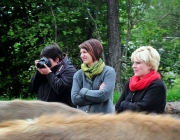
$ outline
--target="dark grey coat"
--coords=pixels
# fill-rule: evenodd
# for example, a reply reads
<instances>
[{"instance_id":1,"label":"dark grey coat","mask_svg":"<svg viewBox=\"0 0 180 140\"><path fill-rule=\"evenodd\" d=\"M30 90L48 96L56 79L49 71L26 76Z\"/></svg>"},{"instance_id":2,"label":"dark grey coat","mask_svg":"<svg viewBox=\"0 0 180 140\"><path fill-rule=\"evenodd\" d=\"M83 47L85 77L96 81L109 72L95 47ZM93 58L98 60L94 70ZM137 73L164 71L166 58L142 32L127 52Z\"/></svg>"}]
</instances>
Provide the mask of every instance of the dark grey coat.
<instances>
[{"instance_id":1,"label":"dark grey coat","mask_svg":"<svg viewBox=\"0 0 180 140\"><path fill-rule=\"evenodd\" d=\"M74 105L76 105L78 109L82 110L89 113L111 113L114 111L113 106L113 94L115 86L116 75L115 71L112 67L106 66L105 66L101 74L97 75L92 81L86 77L83 71L81 70L77 71L74 76L73 79L73 84L71 92L71 98ZM99 90L100 85L104 82L105 84L105 88L101 90Z\"/></svg>"}]
</instances>

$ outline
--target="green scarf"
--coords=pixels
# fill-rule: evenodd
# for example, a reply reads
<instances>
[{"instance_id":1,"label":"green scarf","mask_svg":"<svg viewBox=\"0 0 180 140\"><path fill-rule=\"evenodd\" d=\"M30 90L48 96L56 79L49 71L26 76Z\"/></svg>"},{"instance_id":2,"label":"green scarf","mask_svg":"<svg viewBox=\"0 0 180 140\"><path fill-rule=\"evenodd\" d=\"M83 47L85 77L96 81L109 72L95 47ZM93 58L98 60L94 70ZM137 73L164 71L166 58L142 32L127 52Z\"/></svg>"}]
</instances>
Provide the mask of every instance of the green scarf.
<instances>
[{"instance_id":1,"label":"green scarf","mask_svg":"<svg viewBox=\"0 0 180 140\"><path fill-rule=\"evenodd\" d=\"M101 58L100 58L98 62L99 63L94 64L93 66L89 67L85 64L83 63L81 66L82 71L83 71L88 78L91 79L95 76L99 74L103 71L105 64Z\"/></svg>"}]
</instances>

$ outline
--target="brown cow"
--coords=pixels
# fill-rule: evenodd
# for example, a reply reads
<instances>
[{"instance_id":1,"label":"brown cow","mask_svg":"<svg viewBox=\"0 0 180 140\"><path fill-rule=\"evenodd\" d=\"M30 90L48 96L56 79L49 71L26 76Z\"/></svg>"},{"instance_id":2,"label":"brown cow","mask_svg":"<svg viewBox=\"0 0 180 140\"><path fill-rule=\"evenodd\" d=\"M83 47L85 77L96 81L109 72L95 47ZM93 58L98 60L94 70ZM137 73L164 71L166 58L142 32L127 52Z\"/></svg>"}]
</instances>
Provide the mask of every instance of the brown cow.
<instances>
[{"instance_id":1,"label":"brown cow","mask_svg":"<svg viewBox=\"0 0 180 140\"><path fill-rule=\"evenodd\" d=\"M61 103L49 102L45 102L37 100L30 100L32 101L26 100L12 100L10 101L0 101L0 122L9 120L20 119L32 119L36 117L38 117L44 114L50 114L58 112L62 114L72 115L77 114L86 114L86 113L77 109L73 108Z\"/></svg>"},{"instance_id":2,"label":"brown cow","mask_svg":"<svg viewBox=\"0 0 180 140\"><path fill-rule=\"evenodd\" d=\"M10 121L4 122L0 124L0 140L180 140L180 120L167 116L163 116L159 115L155 116L151 115L147 115L140 113L125 112L117 115L113 114L104 115L100 114L80 115L68 116L60 115L62 114L46 115L42 116L36 119L28 120L20 120Z\"/></svg>"}]
</instances>

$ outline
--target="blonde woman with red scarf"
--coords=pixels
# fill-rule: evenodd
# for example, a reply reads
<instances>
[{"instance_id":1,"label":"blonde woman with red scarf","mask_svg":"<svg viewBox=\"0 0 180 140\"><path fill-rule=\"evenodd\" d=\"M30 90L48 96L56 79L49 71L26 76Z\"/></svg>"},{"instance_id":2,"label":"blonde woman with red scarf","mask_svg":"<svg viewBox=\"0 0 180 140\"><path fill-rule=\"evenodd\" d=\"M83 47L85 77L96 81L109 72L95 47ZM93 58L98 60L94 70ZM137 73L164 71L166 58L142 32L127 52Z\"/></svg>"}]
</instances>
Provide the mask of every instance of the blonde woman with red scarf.
<instances>
[{"instance_id":1,"label":"blonde woman with red scarf","mask_svg":"<svg viewBox=\"0 0 180 140\"><path fill-rule=\"evenodd\" d=\"M164 83L161 79L161 75L157 72L159 65L160 60L160 56L156 49L150 46L142 46L134 51L131 56L131 60L133 64L132 66L134 73L134 77L133 75L127 83L126 83L123 91L121 96L115 106L115 110L117 114L118 113L128 110L140 112L154 113L157 114L164 113L164 111L166 103L166 87Z\"/></svg>"}]
</instances>

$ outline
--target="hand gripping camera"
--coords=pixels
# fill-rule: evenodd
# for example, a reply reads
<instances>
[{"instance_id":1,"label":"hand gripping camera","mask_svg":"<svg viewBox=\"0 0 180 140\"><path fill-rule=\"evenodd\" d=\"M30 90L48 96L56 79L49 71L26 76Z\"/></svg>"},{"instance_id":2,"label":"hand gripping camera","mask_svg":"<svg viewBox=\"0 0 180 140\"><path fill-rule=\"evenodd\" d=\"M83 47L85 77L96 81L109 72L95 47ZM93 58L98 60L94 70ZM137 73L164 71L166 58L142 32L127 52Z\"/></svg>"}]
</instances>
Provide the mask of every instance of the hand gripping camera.
<instances>
[{"instance_id":1,"label":"hand gripping camera","mask_svg":"<svg viewBox=\"0 0 180 140\"><path fill-rule=\"evenodd\" d=\"M51 63L50 60L45 57L41 58L38 62L36 66L38 67L36 68L44 68L44 64L45 64L49 67L51 67Z\"/></svg>"}]
</instances>

